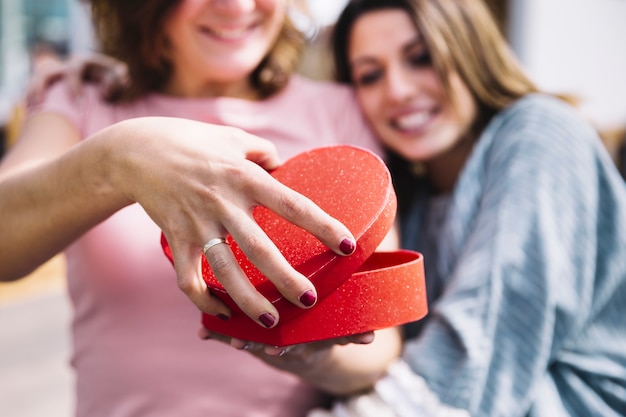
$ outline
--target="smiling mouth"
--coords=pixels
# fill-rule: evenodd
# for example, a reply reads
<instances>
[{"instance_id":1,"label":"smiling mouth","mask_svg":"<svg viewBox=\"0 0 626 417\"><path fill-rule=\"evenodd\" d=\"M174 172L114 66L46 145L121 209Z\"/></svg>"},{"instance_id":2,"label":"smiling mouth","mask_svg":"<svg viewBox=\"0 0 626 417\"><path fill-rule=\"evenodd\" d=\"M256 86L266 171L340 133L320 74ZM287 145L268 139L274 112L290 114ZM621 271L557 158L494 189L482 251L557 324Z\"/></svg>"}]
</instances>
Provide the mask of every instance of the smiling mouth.
<instances>
[{"instance_id":1,"label":"smiling mouth","mask_svg":"<svg viewBox=\"0 0 626 417\"><path fill-rule=\"evenodd\" d=\"M391 120L391 126L399 130L407 132L413 132L423 130L429 123L434 117L434 112L426 111L420 111L397 117Z\"/></svg>"},{"instance_id":2,"label":"smiling mouth","mask_svg":"<svg viewBox=\"0 0 626 417\"><path fill-rule=\"evenodd\" d=\"M234 29L217 29L211 28L204 26L200 28L202 33L206 34L216 39L223 41L229 41L229 42L241 40L251 33L256 26L257 25L250 25L245 27Z\"/></svg>"}]
</instances>

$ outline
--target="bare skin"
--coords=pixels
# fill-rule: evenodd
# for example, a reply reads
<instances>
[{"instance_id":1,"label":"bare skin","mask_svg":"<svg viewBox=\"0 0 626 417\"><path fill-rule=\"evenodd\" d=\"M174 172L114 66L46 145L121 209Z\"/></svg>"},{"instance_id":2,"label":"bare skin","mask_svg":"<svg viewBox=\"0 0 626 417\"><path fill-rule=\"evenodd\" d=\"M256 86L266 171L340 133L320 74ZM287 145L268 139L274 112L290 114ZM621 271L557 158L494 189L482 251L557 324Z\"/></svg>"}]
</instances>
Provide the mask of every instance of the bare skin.
<instances>
[{"instance_id":1,"label":"bare skin","mask_svg":"<svg viewBox=\"0 0 626 417\"><path fill-rule=\"evenodd\" d=\"M307 291L316 291L312 284L290 266L251 216L252 207L262 205L311 232L339 254L339 245L345 238L354 239L347 228L326 214L309 200L275 181L266 171L280 164L273 144L237 129L172 118L144 118L125 121L100 131L88 140L81 141L78 132L59 116L41 113L27 122L20 140L0 164L0 216L3 220L0 247L0 280L9 281L22 277L62 250L83 233L123 207L138 201L164 233L173 249L179 286L199 309L210 314L230 315L230 311L207 291L200 272L202 245L210 237L231 234L247 255L272 281L289 300L304 308L298 297ZM209 262L218 269L222 283L246 313L255 320L269 312L278 320L278 313L272 304L253 288L226 245L219 245L208 252Z\"/></svg>"},{"instance_id":2,"label":"bare skin","mask_svg":"<svg viewBox=\"0 0 626 417\"><path fill-rule=\"evenodd\" d=\"M202 328L198 331L201 338L219 340L236 348L248 351L272 366L295 374L323 391L336 395L346 395L370 388L383 376L386 369L400 354L402 343L400 328L390 328L377 331L334 339L285 347L274 347L230 338Z\"/></svg>"}]
</instances>

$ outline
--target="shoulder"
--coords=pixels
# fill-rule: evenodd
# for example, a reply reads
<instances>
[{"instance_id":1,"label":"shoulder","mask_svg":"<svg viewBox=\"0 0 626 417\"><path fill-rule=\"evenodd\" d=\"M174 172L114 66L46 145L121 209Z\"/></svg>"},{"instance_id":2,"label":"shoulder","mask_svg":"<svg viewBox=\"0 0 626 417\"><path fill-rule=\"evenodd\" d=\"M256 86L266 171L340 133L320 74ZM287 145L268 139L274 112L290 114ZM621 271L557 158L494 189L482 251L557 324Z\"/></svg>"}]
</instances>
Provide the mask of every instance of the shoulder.
<instances>
[{"instance_id":1,"label":"shoulder","mask_svg":"<svg viewBox=\"0 0 626 417\"><path fill-rule=\"evenodd\" d=\"M286 113L295 118L291 121L299 120L303 124L313 124L318 132L324 131L323 135L327 143L339 143L365 147L380 155L383 154L381 147L372 132L360 109L353 90L351 86L330 81L324 81L312 80L295 74L281 95L275 99L277 110L281 111L281 120Z\"/></svg>"},{"instance_id":2,"label":"shoulder","mask_svg":"<svg viewBox=\"0 0 626 417\"><path fill-rule=\"evenodd\" d=\"M503 117L512 117L515 115L529 115L546 113L551 116L555 116L559 114L562 116L566 114L576 113L575 109L569 104L555 97L546 94L532 93L534 94L529 94L519 99L502 111Z\"/></svg>"},{"instance_id":3,"label":"shoulder","mask_svg":"<svg viewBox=\"0 0 626 417\"><path fill-rule=\"evenodd\" d=\"M352 95L352 90L349 85L343 84L328 80L314 80L297 74L292 76L287 88L307 95L317 95L322 96L327 94L346 95L344 96Z\"/></svg>"},{"instance_id":4,"label":"shoulder","mask_svg":"<svg viewBox=\"0 0 626 417\"><path fill-rule=\"evenodd\" d=\"M163 113L163 109L150 104L147 99L139 99L130 103L110 103L104 99L98 85L91 83L84 83L78 93L73 93L68 83L62 80L49 87L44 100L32 113L41 112L53 113L64 118L80 131L82 137L87 137L107 126L126 119Z\"/></svg>"},{"instance_id":5,"label":"shoulder","mask_svg":"<svg viewBox=\"0 0 626 417\"><path fill-rule=\"evenodd\" d=\"M341 84L331 81L312 80L299 75L294 75L282 94L284 99L295 100L302 102L308 102L317 106L322 103L328 108L340 108L349 103L350 106L356 106L356 102L352 88L347 85Z\"/></svg>"},{"instance_id":6,"label":"shoulder","mask_svg":"<svg viewBox=\"0 0 626 417\"><path fill-rule=\"evenodd\" d=\"M597 133L589 121L585 119L577 109L559 99L544 95L532 94L517 101L494 117L479 139L480 145L492 160L497 159L508 165L514 160L519 164L535 164L542 162L549 165L576 162L582 164L591 162L602 150L601 142Z\"/></svg>"},{"instance_id":7,"label":"shoulder","mask_svg":"<svg viewBox=\"0 0 626 417\"><path fill-rule=\"evenodd\" d=\"M87 83L83 84L79 92L73 93L71 90L68 82L64 80L59 80L49 87L41 104L43 108L49 106L64 107L71 109L78 110L87 104L99 102L103 102L99 89L95 84Z\"/></svg>"},{"instance_id":8,"label":"shoulder","mask_svg":"<svg viewBox=\"0 0 626 417\"><path fill-rule=\"evenodd\" d=\"M557 205L564 201L576 200L577 204L590 203L583 194L594 195L599 177L616 176L615 167L594 128L574 107L555 98L541 95L530 95L519 100L495 116L483 132L464 170L458 188L464 192L470 189L490 195L494 205L498 206L508 198L520 207L519 198L530 200L529 210L541 200L546 205L548 200Z\"/></svg>"},{"instance_id":9,"label":"shoulder","mask_svg":"<svg viewBox=\"0 0 626 417\"><path fill-rule=\"evenodd\" d=\"M283 97L282 106L289 105L291 110L302 112L312 119L321 121L326 120L337 127L358 125L362 127L366 124L351 86L330 81L311 80L297 75L291 81L284 94L289 97Z\"/></svg>"},{"instance_id":10,"label":"shoulder","mask_svg":"<svg viewBox=\"0 0 626 417\"><path fill-rule=\"evenodd\" d=\"M559 144L559 140L589 141L593 142L599 137L593 127L582 115L577 109L561 100L550 96L538 94L531 94L517 101L507 108L496 115L485 131L486 135L499 135L508 134L530 143L547 146Z\"/></svg>"},{"instance_id":11,"label":"shoulder","mask_svg":"<svg viewBox=\"0 0 626 417\"><path fill-rule=\"evenodd\" d=\"M103 101L97 86L90 84L83 84L80 91L77 95L71 91L68 83L64 80L60 80L51 85L46 92L43 101L39 104L29 109L29 114L48 112L57 114L67 119L74 125L78 127L89 112L93 111L97 108L107 106Z\"/></svg>"}]
</instances>

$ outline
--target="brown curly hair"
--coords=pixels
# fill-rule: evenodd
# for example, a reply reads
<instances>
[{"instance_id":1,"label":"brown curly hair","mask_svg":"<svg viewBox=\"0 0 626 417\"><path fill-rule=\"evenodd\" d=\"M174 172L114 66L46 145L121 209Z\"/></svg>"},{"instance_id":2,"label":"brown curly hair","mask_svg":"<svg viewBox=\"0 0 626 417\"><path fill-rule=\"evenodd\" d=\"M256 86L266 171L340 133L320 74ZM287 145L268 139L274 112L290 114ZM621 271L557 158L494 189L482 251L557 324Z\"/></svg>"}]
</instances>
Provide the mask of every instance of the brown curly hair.
<instances>
[{"instance_id":1,"label":"brown curly hair","mask_svg":"<svg viewBox=\"0 0 626 417\"><path fill-rule=\"evenodd\" d=\"M149 93L161 91L172 75L172 64L164 54L166 39L161 29L167 17L179 4L181 0L82 0L91 5L92 21L101 52L120 60L127 65L130 81L129 87L113 100L118 101L131 101ZM275 43L265 57L250 75L251 84L256 90L261 98L269 97L282 89L287 83L292 73L296 70L299 58L305 43L305 37L286 17L283 26Z\"/></svg>"}]
</instances>

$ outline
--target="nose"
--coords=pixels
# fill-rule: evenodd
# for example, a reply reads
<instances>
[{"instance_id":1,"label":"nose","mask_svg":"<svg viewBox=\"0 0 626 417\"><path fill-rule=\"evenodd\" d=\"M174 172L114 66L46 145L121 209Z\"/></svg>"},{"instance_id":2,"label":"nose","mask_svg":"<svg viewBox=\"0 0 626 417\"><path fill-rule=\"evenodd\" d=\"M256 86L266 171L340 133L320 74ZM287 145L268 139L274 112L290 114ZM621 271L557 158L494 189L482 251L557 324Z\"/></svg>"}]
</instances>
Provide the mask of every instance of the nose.
<instances>
[{"instance_id":1,"label":"nose","mask_svg":"<svg viewBox=\"0 0 626 417\"><path fill-rule=\"evenodd\" d=\"M248 13L254 11L256 7L256 0L213 0L212 2L213 10L222 14L226 14L235 15L244 13Z\"/></svg>"},{"instance_id":2,"label":"nose","mask_svg":"<svg viewBox=\"0 0 626 417\"><path fill-rule=\"evenodd\" d=\"M385 81L387 99L393 103L402 103L412 98L418 89L417 81L409 71L400 66L396 66L388 68Z\"/></svg>"}]
</instances>

